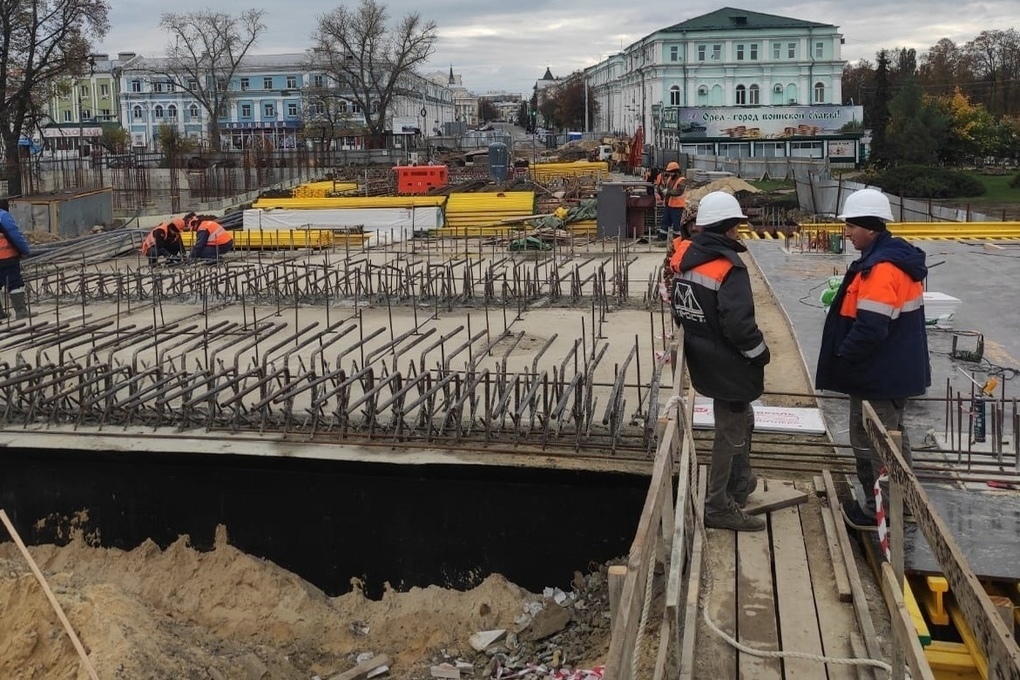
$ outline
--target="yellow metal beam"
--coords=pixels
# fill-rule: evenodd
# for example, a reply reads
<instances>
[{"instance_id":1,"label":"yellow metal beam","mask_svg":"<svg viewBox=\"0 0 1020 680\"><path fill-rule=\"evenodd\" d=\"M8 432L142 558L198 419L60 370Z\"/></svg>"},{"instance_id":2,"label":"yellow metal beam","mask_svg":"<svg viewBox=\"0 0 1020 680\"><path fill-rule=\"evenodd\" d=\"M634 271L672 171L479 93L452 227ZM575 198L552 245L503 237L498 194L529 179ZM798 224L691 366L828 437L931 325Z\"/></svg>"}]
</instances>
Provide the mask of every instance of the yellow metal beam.
<instances>
[{"instance_id":1,"label":"yellow metal beam","mask_svg":"<svg viewBox=\"0 0 1020 680\"><path fill-rule=\"evenodd\" d=\"M285 250L310 248L314 249L325 248L348 243L360 246L371 235L360 233L344 233L327 230L232 230L235 248L240 250L257 249ZM186 248L192 247L196 239L195 232L182 232L182 242Z\"/></svg>"},{"instance_id":2,"label":"yellow metal beam","mask_svg":"<svg viewBox=\"0 0 1020 680\"><path fill-rule=\"evenodd\" d=\"M925 650L925 656L930 666L940 680L981 680L981 676L970 653L964 644L955 642L933 641Z\"/></svg>"},{"instance_id":3,"label":"yellow metal beam","mask_svg":"<svg viewBox=\"0 0 1020 680\"><path fill-rule=\"evenodd\" d=\"M903 588L903 592L905 604L912 623L917 633L920 644L926 647L932 643L931 633L923 616L914 593L909 579L904 578Z\"/></svg>"},{"instance_id":4,"label":"yellow metal beam","mask_svg":"<svg viewBox=\"0 0 1020 680\"><path fill-rule=\"evenodd\" d=\"M952 622L960 636L973 661L982 680L987 680L988 675L987 660L982 653L975 637L962 611L954 603L950 603L947 608Z\"/></svg>"}]
</instances>

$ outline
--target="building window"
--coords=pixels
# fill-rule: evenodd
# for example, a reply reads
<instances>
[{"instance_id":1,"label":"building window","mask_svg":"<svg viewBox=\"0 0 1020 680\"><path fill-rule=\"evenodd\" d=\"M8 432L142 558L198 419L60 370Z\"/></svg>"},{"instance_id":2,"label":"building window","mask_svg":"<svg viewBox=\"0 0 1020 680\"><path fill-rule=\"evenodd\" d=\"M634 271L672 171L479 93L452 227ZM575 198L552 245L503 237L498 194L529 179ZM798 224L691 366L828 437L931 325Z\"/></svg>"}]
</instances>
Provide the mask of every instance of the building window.
<instances>
[{"instance_id":1,"label":"building window","mask_svg":"<svg viewBox=\"0 0 1020 680\"><path fill-rule=\"evenodd\" d=\"M154 117L157 119L162 119L164 116L164 110L162 105L156 105L154 109Z\"/></svg>"},{"instance_id":2,"label":"building window","mask_svg":"<svg viewBox=\"0 0 1020 680\"><path fill-rule=\"evenodd\" d=\"M319 116L324 115L325 111L325 107L322 101L315 101L311 107L312 113ZM346 107L344 103L341 103L341 106L345 109Z\"/></svg>"},{"instance_id":3,"label":"building window","mask_svg":"<svg viewBox=\"0 0 1020 680\"><path fill-rule=\"evenodd\" d=\"M263 89L268 90L273 89L273 81L272 77L263 77Z\"/></svg>"},{"instance_id":4,"label":"building window","mask_svg":"<svg viewBox=\"0 0 1020 680\"><path fill-rule=\"evenodd\" d=\"M240 78L240 90L245 91L249 90L250 84L249 78Z\"/></svg>"},{"instance_id":5,"label":"building window","mask_svg":"<svg viewBox=\"0 0 1020 680\"><path fill-rule=\"evenodd\" d=\"M152 83L152 88L154 92L161 93L165 91L165 83L161 81L156 82Z\"/></svg>"},{"instance_id":6,"label":"building window","mask_svg":"<svg viewBox=\"0 0 1020 680\"><path fill-rule=\"evenodd\" d=\"M815 42L815 59L819 59L823 58L824 52L824 42Z\"/></svg>"},{"instance_id":7,"label":"building window","mask_svg":"<svg viewBox=\"0 0 1020 680\"><path fill-rule=\"evenodd\" d=\"M722 48L722 44L716 44L712 46L712 60L718 61L721 60Z\"/></svg>"},{"instance_id":8,"label":"building window","mask_svg":"<svg viewBox=\"0 0 1020 680\"><path fill-rule=\"evenodd\" d=\"M735 89L735 101L736 105L747 105L747 95L746 88L742 85L737 85Z\"/></svg>"},{"instance_id":9,"label":"building window","mask_svg":"<svg viewBox=\"0 0 1020 680\"><path fill-rule=\"evenodd\" d=\"M680 61L680 50L679 46L670 46L670 61L675 62Z\"/></svg>"},{"instance_id":10,"label":"building window","mask_svg":"<svg viewBox=\"0 0 1020 680\"><path fill-rule=\"evenodd\" d=\"M754 84L749 87L748 102L751 105L760 105L760 90L758 85Z\"/></svg>"},{"instance_id":11,"label":"building window","mask_svg":"<svg viewBox=\"0 0 1020 680\"><path fill-rule=\"evenodd\" d=\"M706 56L707 46L703 45L698 45L698 61L706 61Z\"/></svg>"},{"instance_id":12,"label":"building window","mask_svg":"<svg viewBox=\"0 0 1020 680\"><path fill-rule=\"evenodd\" d=\"M814 103L817 104L825 103L825 85L821 82L817 82L814 86L813 93L814 91Z\"/></svg>"},{"instance_id":13,"label":"building window","mask_svg":"<svg viewBox=\"0 0 1020 680\"><path fill-rule=\"evenodd\" d=\"M340 101L338 107L339 113L343 113L341 114L347 113L348 109L348 105L346 101Z\"/></svg>"},{"instance_id":14,"label":"building window","mask_svg":"<svg viewBox=\"0 0 1020 680\"><path fill-rule=\"evenodd\" d=\"M777 61L781 59L781 43L777 42L772 42L772 56L773 60L777 60Z\"/></svg>"},{"instance_id":15,"label":"building window","mask_svg":"<svg viewBox=\"0 0 1020 680\"><path fill-rule=\"evenodd\" d=\"M166 86L166 88L167 92L171 92L171 93L175 91L175 85L173 81L167 81Z\"/></svg>"},{"instance_id":16,"label":"building window","mask_svg":"<svg viewBox=\"0 0 1020 680\"><path fill-rule=\"evenodd\" d=\"M356 102L352 102L351 105L351 112L354 113L361 113L362 110L360 104Z\"/></svg>"},{"instance_id":17,"label":"building window","mask_svg":"<svg viewBox=\"0 0 1020 680\"><path fill-rule=\"evenodd\" d=\"M107 122L111 120L110 111L109 109L101 109L101 120Z\"/></svg>"},{"instance_id":18,"label":"building window","mask_svg":"<svg viewBox=\"0 0 1020 680\"><path fill-rule=\"evenodd\" d=\"M675 85L671 87L669 93L669 98L670 106L679 106L681 102L680 99L680 90L679 86Z\"/></svg>"},{"instance_id":19,"label":"building window","mask_svg":"<svg viewBox=\"0 0 1020 680\"><path fill-rule=\"evenodd\" d=\"M314 75L312 79L313 87L318 88L324 88L324 75Z\"/></svg>"},{"instance_id":20,"label":"building window","mask_svg":"<svg viewBox=\"0 0 1020 680\"><path fill-rule=\"evenodd\" d=\"M135 106L133 109L133 118L136 120L141 120L143 117L142 112L142 108L139 106Z\"/></svg>"},{"instance_id":21,"label":"building window","mask_svg":"<svg viewBox=\"0 0 1020 680\"><path fill-rule=\"evenodd\" d=\"M790 153L791 157L815 158L823 158L822 141L814 142L790 142Z\"/></svg>"},{"instance_id":22,"label":"building window","mask_svg":"<svg viewBox=\"0 0 1020 680\"><path fill-rule=\"evenodd\" d=\"M758 60L758 44L754 43L749 45L749 60Z\"/></svg>"},{"instance_id":23,"label":"building window","mask_svg":"<svg viewBox=\"0 0 1020 680\"><path fill-rule=\"evenodd\" d=\"M249 104L242 104L240 107L240 115L242 118L246 118L250 119L252 116L252 106Z\"/></svg>"},{"instance_id":24,"label":"building window","mask_svg":"<svg viewBox=\"0 0 1020 680\"><path fill-rule=\"evenodd\" d=\"M167 108L167 118L175 120L178 118L178 111L176 105L169 105Z\"/></svg>"},{"instance_id":25,"label":"building window","mask_svg":"<svg viewBox=\"0 0 1020 680\"><path fill-rule=\"evenodd\" d=\"M736 60L741 61L745 59L745 44L736 44Z\"/></svg>"},{"instance_id":26,"label":"building window","mask_svg":"<svg viewBox=\"0 0 1020 680\"><path fill-rule=\"evenodd\" d=\"M787 51L789 59L796 59L796 42L791 42L787 44Z\"/></svg>"},{"instance_id":27,"label":"building window","mask_svg":"<svg viewBox=\"0 0 1020 680\"><path fill-rule=\"evenodd\" d=\"M136 93L140 93L142 91L141 80L131 80L131 91Z\"/></svg>"},{"instance_id":28,"label":"building window","mask_svg":"<svg viewBox=\"0 0 1020 680\"><path fill-rule=\"evenodd\" d=\"M264 104L263 113L263 118L275 118L275 109L274 105L270 103L271 104Z\"/></svg>"},{"instance_id":29,"label":"building window","mask_svg":"<svg viewBox=\"0 0 1020 680\"><path fill-rule=\"evenodd\" d=\"M79 98L89 98L89 85L81 85L79 89Z\"/></svg>"},{"instance_id":30,"label":"building window","mask_svg":"<svg viewBox=\"0 0 1020 680\"><path fill-rule=\"evenodd\" d=\"M197 119L199 116L199 109L197 104L191 104L188 109L189 119Z\"/></svg>"},{"instance_id":31,"label":"building window","mask_svg":"<svg viewBox=\"0 0 1020 680\"><path fill-rule=\"evenodd\" d=\"M87 109L80 110L80 120L84 121L92 119L91 111Z\"/></svg>"},{"instance_id":32,"label":"building window","mask_svg":"<svg viewBox=\"0 0 1020 680\"><path fill-rule=\"evenodd\" d=\"M298 116L298 109L297 104L293 102L289 102L287 105L287 117L293 118Z\"/></svg>"},{"instance_id":33,"label":"building window","mask_svg":"<svg viewBox=\"0 0 1020 680\"><path fill-rule=\"evenodd\" d=\"M286 81L286 85L287 89L297 89L297 78L294 76L287 76Z\"/></svg>"},{"instance_id":34,"label":"building window","mask_svg":"<svg viewBox=\"0 0 1020 680\"><path fill-rule=\"evenodd\" d=\"M70 110L66 110L63 112L63 116L64 122L72 122L72 113Z\"/></svg>"},{"instance_id":35,"label":"building window","mask_svg":"<svg viewBox=\"0 0 1020 680\"><path fill-rule=\"evenodd\" d=\"M189 79L187 85L188 91L194 91L198 89L198 81L194 79Z\"/></svg>"},{"instance_id":36,"label":"building window","mask_svg":"<svg viewBox=\"0 0 1020 680\"><path fill-rule=\"evenodd\" d=\"M109 95L109 85L104 83L99 85L100 93L101 98L107 98Z\"/></svg>"}]
</instances>

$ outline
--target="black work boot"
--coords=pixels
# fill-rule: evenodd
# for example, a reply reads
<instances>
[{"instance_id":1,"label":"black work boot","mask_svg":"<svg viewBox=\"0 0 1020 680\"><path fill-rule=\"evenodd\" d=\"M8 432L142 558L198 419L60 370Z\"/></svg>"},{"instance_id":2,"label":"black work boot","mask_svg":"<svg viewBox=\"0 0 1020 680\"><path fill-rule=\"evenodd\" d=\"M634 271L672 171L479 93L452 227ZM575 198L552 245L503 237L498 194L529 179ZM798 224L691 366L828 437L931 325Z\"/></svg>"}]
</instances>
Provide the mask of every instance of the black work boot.
<instances>
[{"instance_id":1,"label":"black work boot","mask_svg":"<svg viewBox=\"0 0 1020 680\"><path fill-rule=\"evenodd\" d=\"M17 319L28 319L31 315L27 306L26 299L26 295L24 291L18 291L10 294L13 309L14 309Z\"/></svg>"},{"instance_id":2,"label":"black work boot","mask_svg":"<svg viewBox=\"0 0 1020 680\"><path fill-rule=\"evenodd\" d=\"M748 515L735 506L729 510L721 513L712 513L706 509L704 523L706 528L726 529L740 532L745 531L752 532L765 530L766 522L764 518L759 516Z\"/></svg>"}]
</instances>

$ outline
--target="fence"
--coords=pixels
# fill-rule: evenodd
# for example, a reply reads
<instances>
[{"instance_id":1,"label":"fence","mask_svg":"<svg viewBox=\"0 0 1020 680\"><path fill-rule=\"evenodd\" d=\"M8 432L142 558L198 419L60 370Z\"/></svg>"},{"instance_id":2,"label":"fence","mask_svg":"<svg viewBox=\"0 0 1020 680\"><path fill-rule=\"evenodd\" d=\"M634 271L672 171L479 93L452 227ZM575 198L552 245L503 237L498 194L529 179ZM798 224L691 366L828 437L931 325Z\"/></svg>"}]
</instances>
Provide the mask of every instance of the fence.
<instances>
[{"instance_id":1,"label":"fence","mask_svg":"<svg viewBox=\"0 0 1020 680\"><path fill-rule=\"evenodd\" d=\"M832 179L814 174L795 176L797 194L800 206L803 210L817 214L835 216L846 197L854 191L868 187L868 185L840 178ZM962 209L939 205L931 199L907 199L887 193L895 222L976 222L995 221L996 218L973 212L968 208Z\"/></svg>"},{"instance_id":2,"label":"fence","mask_svg":"<svg viewBox=\"0 0 1020 680\"><path fill-rule=\"evenodd\" d=\"M715 156L692 156L688 167L707 171L728 172L745 179L759 180L767 178L776 180L797 179L806 179L813 175L829 176L829 165L826 159L779 157L737 157Z\"/></svg>"}]
</instances>

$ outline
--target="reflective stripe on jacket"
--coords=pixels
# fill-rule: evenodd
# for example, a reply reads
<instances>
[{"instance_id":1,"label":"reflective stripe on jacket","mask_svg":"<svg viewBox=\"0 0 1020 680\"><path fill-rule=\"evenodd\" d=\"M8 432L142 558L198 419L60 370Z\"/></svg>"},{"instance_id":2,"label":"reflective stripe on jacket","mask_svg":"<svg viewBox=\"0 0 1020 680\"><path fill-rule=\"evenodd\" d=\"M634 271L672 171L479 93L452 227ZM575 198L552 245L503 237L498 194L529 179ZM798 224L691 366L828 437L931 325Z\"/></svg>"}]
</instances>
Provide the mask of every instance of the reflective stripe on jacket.
<instances>
[{"instance_id":1,"label":"reflective stripe on jacket","mask_svg":"<svg viewBox=\"0 0 1020 680\"><path fill-rule=\"evenodd\" d=\"M750 279L745 265L737 253L744 251L743 246L721 234L702 232L678 244L671 262L675 262L671 303L674 321L684 329L684 352L694 388L703 395L728 401L750 402L762 395L764 384L764 367L750 362L767 350L764 338L756 323Z\"/></svg>"},{"instance_id":2,"label":"reflective stripe on jacket","mask_svg":"<svg viewBox=\"0 0 1020 680\"><path fill-rule=\"evenodd\" d=\"M684 208L686 204L686 199L683 194L677 195L673 195L669 193L682 187L686 181L685 177L681 175L677 175L671 178L663 173L657 178L656 183L660 188L662 194L667 206L673 208Z\"/></svg>"}]
</instances>

